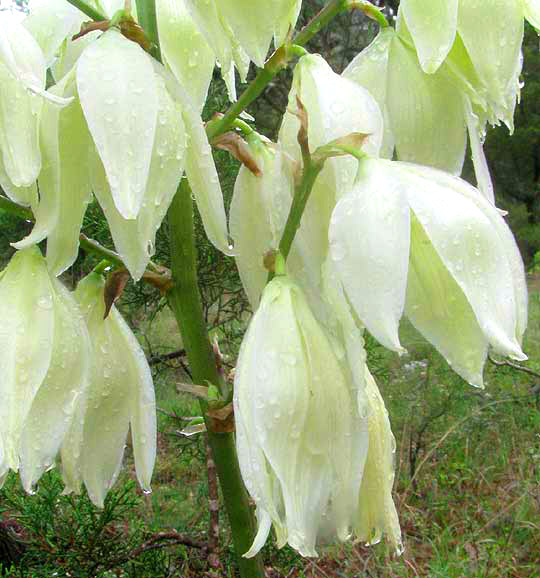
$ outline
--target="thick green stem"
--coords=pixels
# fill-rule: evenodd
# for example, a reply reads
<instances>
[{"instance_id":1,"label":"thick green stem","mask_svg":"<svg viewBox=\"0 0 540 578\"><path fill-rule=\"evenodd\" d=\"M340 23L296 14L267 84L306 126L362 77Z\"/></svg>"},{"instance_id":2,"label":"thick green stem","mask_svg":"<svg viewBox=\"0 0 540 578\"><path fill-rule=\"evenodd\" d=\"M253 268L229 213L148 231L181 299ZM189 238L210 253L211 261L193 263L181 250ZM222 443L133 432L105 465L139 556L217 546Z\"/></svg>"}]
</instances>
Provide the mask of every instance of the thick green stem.
<instances>
[{"instance_id":1,"label":"thick green stem","mask_svg":"<svg viewBox=\"0 0 540 578\"><path fill-rule=\"evenodd\" d=\"M183 179L168 213L168 220L170 240L171 265L174 283L174 287L168 295L170 305L181 331L183 342L195 383L211 383L219 385L221 378L217 369L215 357L208 335L200 299L196 266L196 251L193 226L193 210L191 192L188 182ZM216 433L211 430L211 423L207 422L209 443L211 447L232 531L233 539L242 578L263 578L264 572L260 556L251 559L241 558L241 555L249 549L255 535L255 525L247 494L241 476L232 433ZM201 410L205 416L207 408L206 403L201 401Z\"/></svg>"}]
</instances>

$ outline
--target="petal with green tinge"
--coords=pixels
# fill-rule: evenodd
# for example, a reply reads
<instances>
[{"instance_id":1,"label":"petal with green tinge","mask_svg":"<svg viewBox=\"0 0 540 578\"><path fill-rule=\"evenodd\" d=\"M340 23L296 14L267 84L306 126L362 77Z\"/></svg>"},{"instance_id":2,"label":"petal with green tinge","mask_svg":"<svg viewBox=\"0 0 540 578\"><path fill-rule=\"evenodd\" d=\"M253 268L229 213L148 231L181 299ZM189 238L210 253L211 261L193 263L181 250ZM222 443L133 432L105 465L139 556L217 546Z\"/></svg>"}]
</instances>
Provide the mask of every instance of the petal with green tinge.
<instances>
[{"instance_id":1,"label":"petal with green tinge","mask_svg":"<svg viewBox=\"0 0 540 578\"><path fill-rule=\"evenodd\" d=\"M117 210L127 219L134 219L139 212L147 183L156 126L158 101L157 88L151 57L137 44L128 40L115 30L111 29L87 47L79 59L77 66L77 83L79 97L86 120L98 152L104 165Z\"/></svg>"}]
</instances>

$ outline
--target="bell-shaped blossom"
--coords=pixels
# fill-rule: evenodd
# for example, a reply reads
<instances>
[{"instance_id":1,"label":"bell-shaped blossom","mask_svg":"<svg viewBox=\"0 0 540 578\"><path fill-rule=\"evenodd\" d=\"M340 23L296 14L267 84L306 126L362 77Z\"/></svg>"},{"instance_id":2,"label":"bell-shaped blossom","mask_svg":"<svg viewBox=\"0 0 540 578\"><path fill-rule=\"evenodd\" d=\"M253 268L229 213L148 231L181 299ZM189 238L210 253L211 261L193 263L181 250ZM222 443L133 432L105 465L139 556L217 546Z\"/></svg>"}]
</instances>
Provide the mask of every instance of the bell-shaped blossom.
<instances>
[{"instance_id":1,"label":"bell-shaped blossom","mask_svg":"<svg viewBox=\"0 0 540 578\"><path fill-rule=\"evenodd\" d=\"M273 524L279 547L288 543L304 556L316 556L316 541L337 537L342 540L347 539L355 522L366 441L365 420L359 416L355 390L348 380L337 352L329 337L314 317L299 286L285 276L277 276L265 288L260 305L253 317L243 341L235 374L234 405L237 430L237 446L240 466L246 486L257 506L258 532L253 544L245 556L254 556L264 544Z\"/></svg>"},{"instance_id":2,"label":"bell-shaped blossom","mask_svg":"<svg viewBox=\"0 0 540 578\"><path fill-rule=\"evenodd\" d=\"M352 190L343 196L335 207L329 230L332 257L348 297L361 321L382 344L397 351L402 351L398 336L399 321L404 312L421 333L436 346L456 371L474 385L482 386L482 369L489 345L498 353L517 359L526 359L520 345L527 321L527 295L523 264L513 237L497 209L474 188L458 178L428 167L384 160L367 159L361 162L359 178Z\"/></svg>"},{"instance_id":3,"label":"bell-shaped blossom","mask_svg":"<svg viewBox=\"0 0 540 578\"><path fill-rule=\"evenodd\" d=\"M15 253L0 279L0 314L3 322L0 331L0 395L2 402L0 409L0 437L3 441L4 461L0 460L0 478L7 468L20 473L24 488L30 492L43 472L52 467L66 433L71 425L77 404L84 396L88 384L90 364L90 341L79 309L71 293L53 276L49 274L45 260L36 246Z\"/></svg>"},{"instance_id":4,"label":"bell-shaped blossom","mask_svg":"<svg viewBox=\"0 0 540 578\"><path fill-rule=\"evenodd\" d=\"M77 88L82 108L96 147L105 169L117 209L127 220L136 218L141 207L148 179L154 138L157 123L158 93L151 57L137 44L127 39L117 30L111 29L86 48L77 62Z\"/></svg>"},{"instance_id":5,"label":"bell-shaped blossom","mask_svg":"<svg viewBox=\"0 0 540 578\"><path fill-rule=\"evenodd\" d=\"M384 533L398 554L403 551L399 521L392 495L392 489L394 481L394 467L396 443L391 430L388 414L381 395L373 377L365 365L365 392L368 402L368 418L369 446L360 489L358 508L358 516L356 520L355 533L359 539L369 544L378 543Z\"/></svg>"},{"instance_id":6,"label":"bell-shaped blossom","mask_svg":"<svg viewBox=\"0 0 540 578\"><path fill-rule=\"evenodd\" d=\"M172 99L166 88L164 79L158 75L158 120L148 181L140 211L136 219L130 220L124 219L117 209L101 162L95 151L90 156L90 170L93 190L106 216L116 248L134 280L140 280L155 249L155 239L156 233L163 220L175 194L183 172L185 146L186 142L185 129L182 119L182 111L177 102Z\"/></svg>"},{"instance_id":7,"label":"bell-shaped blossom","mask_svg":"<svg viewBox=\"0 0 540 578\"><path fill-rule=\"evenodd\" d=\"M83 481L92 501L102 508L106 494L118 476L122 463L127 434L130 428L137 477L144 490L150 492L150 482L156 454L156 415L155 398L151 372L142 349L130 329L114 306L105 320L104 281L98 273L92 273L83 279L76 288L75 296L81 307L93 347L90 380L86 396L79 398L75 417L71 429L62 446L62 464L66 491L78 492Z\"/></svg>"}]
</instances>

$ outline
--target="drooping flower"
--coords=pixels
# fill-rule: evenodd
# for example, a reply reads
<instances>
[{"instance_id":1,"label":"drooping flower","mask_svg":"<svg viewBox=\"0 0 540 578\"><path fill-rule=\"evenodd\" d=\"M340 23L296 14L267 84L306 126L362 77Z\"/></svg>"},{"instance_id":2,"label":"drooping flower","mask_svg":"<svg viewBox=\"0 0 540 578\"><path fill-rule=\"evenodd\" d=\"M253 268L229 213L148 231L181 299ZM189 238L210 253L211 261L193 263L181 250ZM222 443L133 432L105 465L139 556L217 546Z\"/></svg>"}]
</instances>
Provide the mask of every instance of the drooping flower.
<instances>
[{"instance_id":1,"label":"drooping flower","mask_svg":"<svg viewBox=\"0 0 540 578\"><path fill-rule=\"evenodd\" d=\"M404 312L424 336L444 355L455 371L474 385L482 386L482 370L489 347L502 354L517 359L526 359L520 345L527 321L527 293L522 260L512 235L498 211L477 190L460 179L428 167L378 159L367 159L361 162L361 174L354 188L342 197L335 207L329 230L332 257L348 297L361 321L380 342L391 349L402 351L398 336L399 321Z\"/></svg>"},{"instance_id":2,"label":"drooping flower","mask_svg":"<svg viewBox=\"0 0 540 578\"><path fill-rule=\"evenodd\" d=\"M137 477L144 490L150 492L150 482L156 454L156 417L155 398L151 372L142 349L130 329L114 306L105 320L104 281L98 273L91 273L79 283L75 295L81 307L88 329L93 348L90 378L87 394L78 399L75 418L63 444L61 453L63 474L67 492L78 492L83 482L91 499L97 506L102 507L106 494L115 481L121 468L127 435L130 428Z\"/></svg>"},{"instance_id":3,"label":"drooping flower","mask_svg":"<svg viewBox=\"0 0 540 578\"><path fill-rule=\"evenodd\" d=\"M65 435L71 424L77 403L84 396L89 379L90 343L80 311L72 296L55 277L49 274L45 260L36 246L15 253L0 279L0 314L3 322L0 331L0 389L2 401L0 408L0 437L3 441L4 459L0 469L0 476L7 468L20 473L24 488L30 492L44 471L52 467Z\"/></svg>"},{"instance_id":4,"label":"drooping flower","mask_svg":"<svg viewBox=\"0 0 540 578\"><path fill-rule=\"evenodd\" d=\"M365 420L359 416L355 390L338 356L344 354L343 349L335 346L312 314L301 288L286 277L278 276L268 284L242 343L235 379L234 404L237 432L237 448L242 475L248 489L257 506L258 532L253 544L246 556L254 556L264 544L273 524L279 547L288 543L304 556L316 556L316 541L337 537L342 540L347 539L355 522L363 464L367 448Z\"/></svg>"},{"instance_id":5,"label":"drooping flower","mask_svg":"<svg viewBox=\"0 0 540 578\"><path fill-rule=\"evenodd\" d=\"M80 102L94 142L105 169L117 209L127 220L136 218L141 207L148 179L154 138L157 121L158 99L157 86L151 58L139 45L127 39L117 29L111 29L86 48L77 62L77 86Z\"/></svg>"}]
</instances>

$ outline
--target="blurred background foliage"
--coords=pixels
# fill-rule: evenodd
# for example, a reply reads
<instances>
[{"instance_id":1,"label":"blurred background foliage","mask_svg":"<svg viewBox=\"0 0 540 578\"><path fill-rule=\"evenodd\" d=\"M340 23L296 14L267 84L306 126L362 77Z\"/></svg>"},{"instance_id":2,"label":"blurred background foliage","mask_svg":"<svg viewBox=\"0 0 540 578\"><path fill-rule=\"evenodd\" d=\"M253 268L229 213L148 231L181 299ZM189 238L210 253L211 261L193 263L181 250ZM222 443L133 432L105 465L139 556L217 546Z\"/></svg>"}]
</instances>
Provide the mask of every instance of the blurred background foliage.
<instances>
[{"instance_id":1,"label":"blurred background foliage","mask_svg":"<svg viewBox=\"0 0 540 578\"><path fill-rule=\"evenodd\" d=\"M486 368L486 391L474 390L450 370L442 358L406 323L402 323L402 340L410 355L400 359L367 336L368 361L385 397L397 441L396 496L406 543L405 557L394 559L384 543L369 549L357 543L325 548L319 560L303 560L287 547L278 552L271 543L263 550L269 578L380 577L537 577L540 564L540 380L538 376L491 364ZM198 403L177 391L176 384L191 377L175 322L159 292L147 285L129 283L119 305L145 348L154 376L159 409L158 457L151 496L143 496L136 486L129 446L126 470L107 500L104 511L97 511L86 497L63 496L59 474L52 470L43 479L35 496L26 496L12 474L0 494L0 576L32 578L69 577L237 577L226 523L221 520L217 564L206 539L211 520L208 505L215 491L215 478L208 468L204 435L187 438L180 433L189 417L198 416ZM516 237L529 272L531 314L525 348L531 360L527 366L537 374L540 370L540 58L537 34L527 25L525 42L522 98L516 112L514 136L504 127L489 129L485 147L495 184L498 206L509 211L507 220ZM227 373L232 369L250 313L233 261L208 244L198 215L196 226L202 301L211 336L219 344ZM308 50L322 54L339 73L374 37L378 28L359 13L342 15L310 43ZM249 111L259 132L276 139L293 73L291 67L279 75ZM28 234L32 224L0 211L0 266L6 263L13 251L9 243ZM100 205L91 203L85 217L84 233L110 248L114 248ZM214 152L228 208L239 166L226 152ZM228 106L224 85L216 72L204 114L205 121ZM63 280L71 287L97 263L96 257L83 251ZM155 262L168 266L168 234L166 222L157 234ZM305 23L325 4L325 0L304 0L299 26ZM400 2L387 0L385 10L391 19ZM463 177L475 182L471 167L467 162Z\"/></svg>"}]
</instances>

